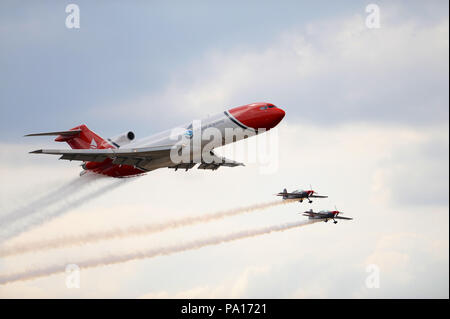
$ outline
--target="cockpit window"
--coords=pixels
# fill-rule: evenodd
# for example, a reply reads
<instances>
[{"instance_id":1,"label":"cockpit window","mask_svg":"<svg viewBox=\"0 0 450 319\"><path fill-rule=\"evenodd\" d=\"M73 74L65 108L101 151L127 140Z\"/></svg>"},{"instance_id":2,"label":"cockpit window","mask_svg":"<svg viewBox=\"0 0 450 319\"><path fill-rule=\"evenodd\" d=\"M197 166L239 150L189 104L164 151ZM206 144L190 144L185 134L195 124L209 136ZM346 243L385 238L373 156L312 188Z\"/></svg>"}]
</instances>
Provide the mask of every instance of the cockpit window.
<instances>
[{"instance_id":1,"label":"cockpit window","mask_svg":"<svg viewBox=\"0 0 450 319\"><path fill-rule=\"evenodd\" d=\"M265 110L269 108L276 108L276 106L272 104L268 104L264 106L262 106L261 105L260 110Z\"/></svg>"}]
</instances>

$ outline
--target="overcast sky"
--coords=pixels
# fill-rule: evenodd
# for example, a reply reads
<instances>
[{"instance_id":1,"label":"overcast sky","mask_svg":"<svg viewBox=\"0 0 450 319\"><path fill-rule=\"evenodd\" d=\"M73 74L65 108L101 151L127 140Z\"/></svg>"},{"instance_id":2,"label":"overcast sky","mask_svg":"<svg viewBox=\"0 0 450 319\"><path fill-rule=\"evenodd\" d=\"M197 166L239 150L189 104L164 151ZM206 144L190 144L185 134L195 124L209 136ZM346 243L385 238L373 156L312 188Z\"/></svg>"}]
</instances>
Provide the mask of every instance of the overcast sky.
<instances>
[{"instance_id":1,"label":"overcast sky","mask_svg":"<svg viewBox=\"0 0 450 319\"><path fill-rule=\"evenodd\" d=\"M0 186L0 213L5 215L38 196L67 183L79 175L79 164L26 153L43 146L58 147L48 138L24 139L23 134L38 131L64 130L84 123L105 138L131 129L141 137L232 107L259 101L273 102L287 112L274 135L278 142L273 171L266 175L257 162L235 168L220 168L217 172L157 170L73 209L8 241L5 245L122 226L156 222L269 201L283 188L313 188L330 198L307 203L285 205L208 224L147 236L0 259L0 274L60 262L75 263L94 256L177 243L222 233L298 220L298 211L338 208L356 219L350 222L313 224L307 227L173 255L82 271L81 289L66 289L64 274L36 280L0 286L0 297L166 297L405 298L428 297L448 298L449 152L449 82L448 1L378 1L381 28L368 29L365 22L367 1L325 2L276 1L147 3L143 1L117 2L77 1L81 12L80 29L66 29L65 1L0 2L0 170L3 181ZM367 266L373 264L380 268L380 288L366 288ZM265 137L261 136L242 143L249 147Z\"/></svg>"}]
</instances>

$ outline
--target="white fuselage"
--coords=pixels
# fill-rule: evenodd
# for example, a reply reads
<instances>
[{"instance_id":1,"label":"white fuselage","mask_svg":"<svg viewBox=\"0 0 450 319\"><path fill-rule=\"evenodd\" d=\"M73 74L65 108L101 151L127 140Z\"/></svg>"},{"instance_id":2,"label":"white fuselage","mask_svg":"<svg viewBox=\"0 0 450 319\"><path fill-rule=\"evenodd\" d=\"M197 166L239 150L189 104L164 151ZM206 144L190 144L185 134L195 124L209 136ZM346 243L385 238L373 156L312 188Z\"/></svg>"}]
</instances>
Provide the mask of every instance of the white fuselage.
<instances>
[{"instance_id":1,"label":"white fuselage","mask_svg":"<svg viewBox=\"0 0 450 319\"><path fill-rule=\"evenodd\" d=\"M135 148L154 147L172 145L178 142L183 144L190 143L191 150L191 154L201 153L204 147L215 138L214 147L225 145L257 134L256 130L246 126L235 119L228 111L224 111L205 118L201 120L195 120L189 123L175 127L175 128L163 131L144 138L138 139L128 144L126 147L131 149ZM171 157L166 157L152 161L141 168L147 170L153 170L162 167L166 167L172 163ZM191 138L189 138L189 131L192 133ZM220 135L220 141L216 138Z\"/></svg>"}]
</instances>

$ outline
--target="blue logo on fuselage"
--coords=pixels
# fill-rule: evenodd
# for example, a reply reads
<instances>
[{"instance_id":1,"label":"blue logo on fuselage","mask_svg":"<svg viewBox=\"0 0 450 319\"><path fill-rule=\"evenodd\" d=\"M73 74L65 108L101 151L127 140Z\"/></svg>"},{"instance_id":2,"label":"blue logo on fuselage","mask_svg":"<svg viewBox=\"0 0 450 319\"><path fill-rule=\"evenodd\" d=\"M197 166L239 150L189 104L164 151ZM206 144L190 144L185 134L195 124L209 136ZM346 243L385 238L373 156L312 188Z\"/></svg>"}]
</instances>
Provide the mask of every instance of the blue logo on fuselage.
<instances>
[{"instance_id":1,"label":"blue logo on fuselage","mask_svg":"<svg viewBox=\"0 0 450 319\"><path fill-rule=\"evenodd\" d=\"M186 131L184 135L190 139L193 137L193 131L189 129L187 130Z\"/></svg>"}]
</instances>

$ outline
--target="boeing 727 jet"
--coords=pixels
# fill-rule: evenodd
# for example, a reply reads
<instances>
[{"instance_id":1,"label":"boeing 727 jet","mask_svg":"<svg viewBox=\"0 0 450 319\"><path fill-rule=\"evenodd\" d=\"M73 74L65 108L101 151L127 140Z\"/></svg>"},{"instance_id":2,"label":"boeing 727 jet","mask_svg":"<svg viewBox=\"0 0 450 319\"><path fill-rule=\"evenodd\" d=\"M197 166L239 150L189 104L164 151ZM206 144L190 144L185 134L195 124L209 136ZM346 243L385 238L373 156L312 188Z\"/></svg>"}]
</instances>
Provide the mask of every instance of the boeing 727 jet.
<instances>
[{"instance_id":1,"label":"boeing 727 jet","mask_svg":"<svg viewBox=\"0 0 450 319\"><path fill-rule=\"evenodd\" d=\"M59 159L84 162L82 166L84 170L113 177L123 177L139 175L157 169L166 167L176 169L181 168L187 170L199 164L198 168L214 170L221 166L235 167L243 164L217 156L213 153L213 148L237 141L269 130L277 125L286 114L283 110L270 103L254 103L229 109L217 114L208 117L200 121L196 121L134 141L134 132L128 132L109 139L104 139L92 131L85 125L79 125L67 131L61 131L30 134L25 136L57 136L55 142L66 142L73 149L40 149L30 153L60 155ZM213 129L221 136L220 143L210 147L213 137L211 133ZM184 150L188 150L188 160L179 161L176 154L182 154ZM208 161L200 156L208 145ZM239 131L231 139L227 139L227 133L231 131ZM199 122L196 128L195 122ZM195 141L199 141L196 146Z\"/></svg>"}]
</instances>

